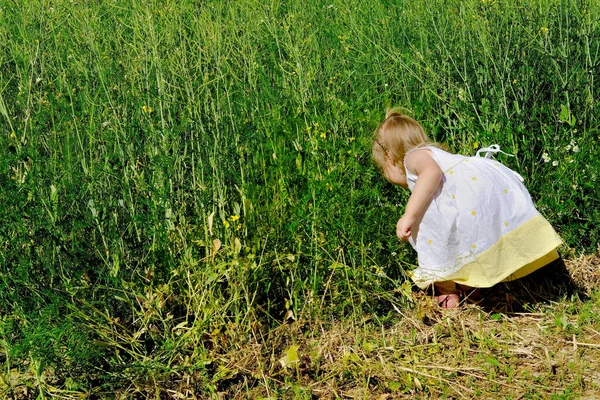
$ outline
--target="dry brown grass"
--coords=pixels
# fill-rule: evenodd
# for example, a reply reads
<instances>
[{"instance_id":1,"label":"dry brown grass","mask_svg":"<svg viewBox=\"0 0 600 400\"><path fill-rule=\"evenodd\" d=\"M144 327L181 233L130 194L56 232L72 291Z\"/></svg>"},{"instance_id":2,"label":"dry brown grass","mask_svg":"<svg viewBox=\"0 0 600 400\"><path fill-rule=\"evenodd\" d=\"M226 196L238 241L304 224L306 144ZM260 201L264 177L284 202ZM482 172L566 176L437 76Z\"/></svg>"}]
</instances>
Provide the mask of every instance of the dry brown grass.
<instances>
[{"instance_id":1,"label":"dry brown grass","mask_svg":"<svg viewBox=\"0 0 600 400\"><path fill-rule=\"evenodd\" d=\"M597 254L590 256L581 255L574 259L565 261L566 267L573 281L589 295L593 289L597 289L600 288L600 247L599 245Z\"/></svg>"},{"instance_id":2,"label":"dry brown grass","mask_svg":"<svg viewBox=\"0 0 600 400\"><path fill-rule=\"evenodd\" d=\"M363 399L452 398L565 398L600 397L600 298L596 290L600 281L600 254L585 256L551 266L528 279L499 286L484 293L485 298L477 303L464 302L458 310L441 310L428 296L417 296L412 310L398 310L394 324L382 326L367 316L361 321L324 322L320 321L301 321L283 325L263 336L255 335L251 342L233 351L221 354L222 365L232 374L220 384L222 398L350 398ZM284 367L286 352L292 346L297 346L298 359Z\"/></svg>"}]
</instances>

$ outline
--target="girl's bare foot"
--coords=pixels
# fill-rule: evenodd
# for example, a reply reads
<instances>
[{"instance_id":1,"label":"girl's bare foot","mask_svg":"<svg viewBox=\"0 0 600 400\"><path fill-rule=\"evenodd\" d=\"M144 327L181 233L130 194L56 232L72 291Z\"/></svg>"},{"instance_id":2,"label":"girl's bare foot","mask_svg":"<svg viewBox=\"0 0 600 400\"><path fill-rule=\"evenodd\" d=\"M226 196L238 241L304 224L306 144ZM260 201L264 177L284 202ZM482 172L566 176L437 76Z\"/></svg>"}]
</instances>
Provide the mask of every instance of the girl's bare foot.
<instances>
[{"instance_id":1,"label":"girl's bare foot","mask_svg":"<svg viewBox=\"0 0 600 400\"><path fill-rule=\"evenodd\" d=\"M460 303L460 298L458 294L454 293L450 294L442 294L434 297L439 304L441 308L448 309L453 309L457 307Z\"/></svg>"}]
</instances>

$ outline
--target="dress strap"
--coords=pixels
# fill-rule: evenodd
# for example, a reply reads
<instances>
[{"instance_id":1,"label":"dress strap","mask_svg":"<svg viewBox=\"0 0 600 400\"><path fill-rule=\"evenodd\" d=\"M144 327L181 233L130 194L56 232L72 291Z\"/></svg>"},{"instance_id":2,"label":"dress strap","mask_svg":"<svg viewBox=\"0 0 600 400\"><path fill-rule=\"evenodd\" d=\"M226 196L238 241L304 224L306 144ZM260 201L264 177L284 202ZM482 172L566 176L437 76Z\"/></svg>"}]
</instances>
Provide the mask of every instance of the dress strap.
<instances>
[{"instance_id":1,"label":"dress strap","mask_svg":"<svg viewBox=\"0 0 600 400\"><path fill-rule=\"evenodd\" d=\"M493 144L488 147L482 148L477 151L476 156L481 157L480 153L485 152L485 158L490 159L491 159L493 153L497 153L499 152L512 157L516 157L514 155L503 152L498 144Z\"/></svg>"},{"instance_id":2,"label":"dress strap","mask_svg":"<svg viewBox=\"0 0 600 400\"><path fill-rule=\"evenodd\" d=\"M482 148L477 151L476 155L477 157L481 157L480 153L485 153L485 157L486 159L490 159L492 158L492 154L496 153L500 153L504 154L508 156L515 157L515 155L510 154L503 152L498 144L493 144L488 147ZM524 182L524 178L519 174L511 169L510 171L522 182Z\"/></svg>"},{"instance_id":3,"label":"dress strap","mask_svg":"<svg viewBox=\"0 0 600 400\"><path fill-rule=\"evenodd\" d=\"M404 160L410 154L416 151L423 150L431 150L431 146L418 146L409 150L405 153Z\"/></svg>"}]
</instances>

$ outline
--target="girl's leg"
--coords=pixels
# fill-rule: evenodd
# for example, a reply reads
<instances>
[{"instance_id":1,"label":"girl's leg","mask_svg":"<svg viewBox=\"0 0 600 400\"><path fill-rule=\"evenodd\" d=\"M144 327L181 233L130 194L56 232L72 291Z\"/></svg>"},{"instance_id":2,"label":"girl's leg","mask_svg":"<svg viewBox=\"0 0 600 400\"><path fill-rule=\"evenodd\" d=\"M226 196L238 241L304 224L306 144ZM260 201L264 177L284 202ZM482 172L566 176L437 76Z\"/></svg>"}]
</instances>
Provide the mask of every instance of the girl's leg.
<instances>
[{"instance_id":1,"label":"girl's leg","mask_svg":"<svg viewBox=\"0 0 600 400\"><path fill-rule=\"evenodd\" d=\"M456 283L453 281L443 281L441 282L436 282L434 286L434 294L451 294L456 292L457 288Z\"/></svg>"}]
</instances>

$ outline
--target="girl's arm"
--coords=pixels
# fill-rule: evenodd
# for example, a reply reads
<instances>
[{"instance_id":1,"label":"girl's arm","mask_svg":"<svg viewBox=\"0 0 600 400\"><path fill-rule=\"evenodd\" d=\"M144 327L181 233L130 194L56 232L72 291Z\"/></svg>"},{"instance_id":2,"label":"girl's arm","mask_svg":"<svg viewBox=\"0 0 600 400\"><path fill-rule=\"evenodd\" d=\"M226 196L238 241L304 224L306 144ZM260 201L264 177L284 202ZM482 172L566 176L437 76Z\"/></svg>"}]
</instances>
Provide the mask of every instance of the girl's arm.
<instances>
[{"instance_id":1,"label":"girl's arm","mask_svg":"<svg viewBox=\"0 0 600 400\"><path fill-rule=\"evenodd\" d=\"M411 229L416 220L426 211L425 207L436 190L442 178L443 172L427 150L419 150L411 153L407 156L405 162L407 168L418 176L416 183L405 209L405 212L398 222L397 227L397 235L402 241L407 241L411 234Z\"/></svg>"}]
</instances>

